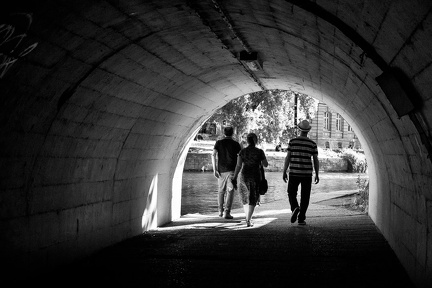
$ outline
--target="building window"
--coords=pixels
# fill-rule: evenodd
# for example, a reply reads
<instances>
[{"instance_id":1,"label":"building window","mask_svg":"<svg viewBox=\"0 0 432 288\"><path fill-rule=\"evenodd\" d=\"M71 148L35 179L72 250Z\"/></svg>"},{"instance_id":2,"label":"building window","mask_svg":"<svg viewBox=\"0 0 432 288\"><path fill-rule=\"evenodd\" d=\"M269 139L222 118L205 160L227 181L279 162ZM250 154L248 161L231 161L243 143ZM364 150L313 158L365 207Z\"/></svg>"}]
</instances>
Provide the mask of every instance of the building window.
<instances>
[{"instance_id":1,"label":"building window","mask_svg":"<svg viewBox=\"0 0 432 288\"><path fill-rule=\"evenodd\" d=\"M338 148L340 148L341 150L342 146L342 142L338 142Z\"/></svg>"},{"instance_id":2,"label":"building window","mask_svg":"<svg viewBox=\"0 0 432 288\"><path fill-rule=\"evenodd\" d=\"M348 126L347 130L349 131L353 131L353 130L352 126L348 124Z\"/></svg>"},{"instance_id":3,"label":"building window","mask_svg":"<svg viewBox=\"0 0 432 288\"><path fill-rule=\"evenodd\" d=\"M327 140L325 143L325 148L329 149L330 148L330 144Z\"/></svg>"},{"instance_id":4,"label":"building window","mask_svg":"<svg viewBox=\"0 0 432 288\"><path fill-rule=\"evenodd\" d=\"M336 130L338 131L342 131L342 123L340 114L337 113L336 118Z\"/></svg>"},{"instance_id":5,"label":"building window","mask_svg":"<svg viewBox=\"0 0 432 288\"><path fill-rule=\"evenodd\" d=\"M324 129L330 130L330 113L328 112L324 112Z\"/></svg>"}]
</instances>

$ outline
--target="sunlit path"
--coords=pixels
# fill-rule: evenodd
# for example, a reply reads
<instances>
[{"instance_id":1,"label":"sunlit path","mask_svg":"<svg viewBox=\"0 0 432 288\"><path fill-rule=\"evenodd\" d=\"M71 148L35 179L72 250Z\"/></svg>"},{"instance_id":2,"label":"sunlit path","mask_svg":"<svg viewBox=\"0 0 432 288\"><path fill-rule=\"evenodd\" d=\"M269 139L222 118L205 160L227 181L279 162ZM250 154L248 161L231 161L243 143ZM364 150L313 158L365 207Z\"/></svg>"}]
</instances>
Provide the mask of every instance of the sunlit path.
<instances>
[{"instance_id":1,"label":"sunlit path","mask_svg":"<svg viewBox=\"0 0 432 288\"><path fill-rule=\"evenodd\" d=\"M254 227L245 227L244 213L242 208L234 209L231 214L235 219L227 220L219 217L217 213L200 214L200 213L189 214L185 215L169 224L155 230L156 231L171 231L185 229L216 229L225 230L256 229L269 224L274 221L278 221L281 219L287 220L291 216L291 212L288 200L279 200L257 206L253 217L254 223ZM310 204L307 215L309 225L313 225L319 218L326 217L336 217L347 216L364 215L363 213L331 206L314 204L312 203L329 201L342 198L353 194L357 191L348 190L350 191L340 191L325 193L319 193L312 195Z\"/></svg>"}]
</instances>

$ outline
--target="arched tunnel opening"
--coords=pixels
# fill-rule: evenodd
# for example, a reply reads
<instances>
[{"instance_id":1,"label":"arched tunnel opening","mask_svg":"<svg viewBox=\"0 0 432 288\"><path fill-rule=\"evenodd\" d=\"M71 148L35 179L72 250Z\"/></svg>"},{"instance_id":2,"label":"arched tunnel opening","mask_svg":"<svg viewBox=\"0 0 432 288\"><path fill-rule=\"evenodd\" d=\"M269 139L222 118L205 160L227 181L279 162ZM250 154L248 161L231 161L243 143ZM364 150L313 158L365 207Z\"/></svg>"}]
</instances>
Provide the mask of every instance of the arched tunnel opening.
<instances>
[{"instance_id":1,"label":"arched tunnel opening","mask_svg":"<svg viewBox=\"0 0 432 288\"><path fill-rule=\"evenodd\" d=\"M203 136L198 134L198 131L207 120L205 121L204 121L198 125L198 129L194 131L190 137L188 139L185 146L182 150L182 156L179 161L178 166L176 171L178 171L173 180L174 185L173 186L173 193L180 193L182 194L180 190L175 187L180 186L179 182L178 182L180 178L182 178L180 173L184 172L184 167L187 154L187 153L191 151L189 150L191 143L195 140L197 140L197 136L201 136L201 141ZM314 125L320 125L320 127L313 127L316 128L316 132L310 134L315 136L308 136L318 142L318 135L319 133L323 134L321 127L324 123L318 122L318 114L307 119ZM212 169L211 164L211 159L206 159L210 157L208 154L209 157L205 157L203 160L199 161L200 170L203 171L210 170ZM336 108L338 110L330 110L333 111L335 115L331 116L330 123L331 121L335 122L335 123L331 123L329 124L334 126L336 125L336 115L342 115L337 112L339 112L343 113L343 110ZM216 136L218 140L219 139L223 136L222 133L222 126L223 126L221 121L219 129L220 130L218 135L215 131L211 132L215 134L211 136L214 141ZM181 200L179 196L177 195L178 196L173 196L173 207L177 207L181 204ZM350 128L352 132L355 128L352 127L357 127L356 123L352 124L345 120L343 121L345 126L350 126ZM252 100L252 102L248 104L243 104L247 106L254 105L260 105L261 101L263 101L263 99L259 100ZM238 141L242 141L240 133L241 134L245 134L246 129L242 132L244 133L240 132L234 136L234 139ZM288 119L292 118L291 122L295 123L299 120L294 120L294 113L291 114L293 115L288 115L284 116ZM372 176L371 180L376 181L375 175L376 175L374 168L374 166L371 166ZM254 96L257 97L272 97L272 92L269 93L265 91L263 95L259 96ZM359 136L355 135L354 139L360 138L359 142L364 141L364 137L359 132ZM266 142L265 140L260 138L259 141L260 142L259 147L263 148L262 144L271 144ZM288 101L293 102L287 106L289 107L291 104L291 110L295 109L293 105L294 98ZM311 106L311 111L309 112L315 113L319 113L317 109L317 107L315 107L315 111L314 112ZM346 134L348 134L349 133L345 133L345 137L347 139L339 139L341 140L345 140L346 143L350 138L348 138ZM304 115L303 115L299 118L304 119L307 117L304 111L302 111ZM314 98L311 98L315 100L315 106L319 106L317 105L320 101ZM364 147L365 151L370 151L370 147ZM323 146L323 144L321 143L321 148L328 148L327 146ZM308 97L310 96L303 94L299 94L304 97ZM193 167L192 170L198 170L198 167ZM253 108L244 108L243 114L246 110ZM205 119L211 119L211 117L207 115ZM327 107L329 106L323 102L320 103L324 105ZM338 150L337 147L333 145L333 149L334 149ZM335 128L336 127L332 128L330 126L329 131L331 131L331 129L337 129ZM372 199L374 200L376 195L372 195ZM371 202L372 206L376 206L374 202ZM291 91L287 91L287 93L291 93L295 94ZM230 125L228 126L232 126L236 129L235 125ZM325 145L328 145L328 141L326 141ZM360 142L359 147L363 147ZM376 185L375 183L371 184L375 187ZM344 138L343 133L340 137ZM236 112L242 113L242 111L238 111ZM207 149L213 148L209 146ZM253 131L249 129L248 132L249 132ZM258 131L256 126L255 130ZM176 208L177 213L179 210ZM238 99L239 97L235 98L233 99ZM324 140L320 139L321 142L323 141ZM243 145L247 145L245 142ZM368 158L371 155L367 155ZM195 184L197 185L201 185L201 183L199 184ZM287 97L288 100L289 96L285 96ZM363 153L363 148L361 149ZM191 166L197 166L195 165L197 164L193 165ZM332 140L333 139L328 139L328 140ZM224 123L227 121L223 121ZM377 191L373 191L374 193ZM248 95L245 96L249 96L249 93ZM258 133L259 135L259 132L255 132ZM341 147L338 148L342 148L342 145ZM320 136L323 137L323 135ZM241 106L240 104L239 107ZM315 120L316 122L313 121ZM335 138L333 141L334 142Z\"/></svg>"},{"instance_id":2,"label":"arched tunnel opening","mask_svg":"<svg viewBox=\"0 0 432 288\"><path fill-rule=\"evenodd\" d=\"M327 104L307 95L285 90L269 90L248 94L234 99L218 110L204 122L199 125L199 131L195 132L192 140L187 144L189 148L187 154L186 161L179 161L179 170L183 172L181 198L181 216L192 213L204 214L218 211L218 181L214 174L214 162L211 156L216 142L224 138L223 131L225 127L233 127L233 139L240 143L241 147L247 147L246 136L250 131L258 135L258 147L263 150L269 161L269 167L265 168L269 178L269 193L261 197L260 203L279 200L287 198L287 186L282 180L282 172L289 141L300 134L295 124L306 118L310 123L312 128L308 136L318 145L320 163L321 184L312 188L312 194L320 193L313 201L324 201L321 193L332 192L338 192L327 196L333 195L341 199L336 202L350 209L359 209L367 212L369 178L367 171L367 160L361 145L351 123L347 122L340 114L330 108ZM237 208L242 206L239 195L235 195L233 199L233 207ZM335 203L335 201L328 201L324 203ZM179 197L174 197L178 204Z\"/></svg>"},{"instance_id":3,"label":"arched tunnel opening","mask_svg":"<svg viewBox=\"0 0 432 288\"><path fill-rule=\"evenodd\" d=\"M46 0L41 3L17 0L2 14L0 28L0 89L1 165L0 184L1 252L13 267L67 263L171 221L180 215L178 202L182 166L188 143L201 124L217 109L236 97L259 90L280 89L299 91L325 102L354 126L367 155L370 181L370 217L385 237L414 282L421 288L431 281L432 254L431 131L432 100L429 92L432 56L430 52L432 5L429 1L360 1L353 3L282 0L254 1L75 1L71 3Z\"/></svg>"}]
</instances>

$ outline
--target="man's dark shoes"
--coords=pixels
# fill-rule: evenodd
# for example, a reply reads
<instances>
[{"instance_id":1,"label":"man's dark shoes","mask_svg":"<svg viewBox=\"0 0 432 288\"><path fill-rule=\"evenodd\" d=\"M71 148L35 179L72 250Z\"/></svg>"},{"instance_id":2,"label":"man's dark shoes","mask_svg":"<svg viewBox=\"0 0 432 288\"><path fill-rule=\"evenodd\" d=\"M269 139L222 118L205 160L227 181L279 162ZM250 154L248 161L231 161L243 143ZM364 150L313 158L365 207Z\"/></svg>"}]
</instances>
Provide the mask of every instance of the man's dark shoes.
<instances>
[{"instance_id":1,"label":"man's dark shoes","mask_svg":"<svg viewBox=\"0 0 432 288\"><path fill-rule=\"evenodd\" d=\"M291 223L295 223L297 221L297 217L300 211L299 207L296 207L292 213L291 219Z\"/></svg>"},{"instance_id":2,"label":"man's dark shoes","mask_svg":"<svg viewBox=\"0 0 432 288\"><path fill-rule=\"evenodd\" d=\"M233 217L230 213L229 211L225 211L223 216L224 216L225 219L233 219Z\"/></svg>"},{"instance_id":3,"label":"man's dark shoes","mask_svg":"<svg viewBox=\"0 0 432 288\"><path fill-rule=\"evenodd\" d=\"M299 220L298 223L298 225L302 225L302 226L306 225L306 222L303 220Z\"/></svg>"}]
</instances>

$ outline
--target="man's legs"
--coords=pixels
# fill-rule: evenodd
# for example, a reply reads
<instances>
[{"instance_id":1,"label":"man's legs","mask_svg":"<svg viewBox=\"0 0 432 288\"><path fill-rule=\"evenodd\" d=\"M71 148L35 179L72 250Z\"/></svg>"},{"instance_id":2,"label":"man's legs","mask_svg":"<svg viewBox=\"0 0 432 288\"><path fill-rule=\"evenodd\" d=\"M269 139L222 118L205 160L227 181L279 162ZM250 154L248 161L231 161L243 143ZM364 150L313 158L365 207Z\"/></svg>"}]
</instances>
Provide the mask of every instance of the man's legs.
<instances>
[{"instance_id":1,"label":"man's legs","mask_svg":"<svg viewBox=\"0 0 432 288\"><path fill-rule=\"evenodd\" d=\"M234 196L235 190L232 184L231 180L234 175L234 171L230 171L228 175L227 180L226 189L227 191L226 200L225 211L226 209L229 213L230 212L232 207Z\"/></svg>"},{"instance_id":2,"label":"man's legs","mask_svg":"<svg viewBox=\"0 0 432 288\"><path fill-rule=\"evenodd\" d=\"M233 176L235 172L232 171L228 172L224 172L220 174L220 178L218 178L218 182L219 186L218 191L218 202L219 216L223 216L228 219L232 219L232 215L231 217L230 213L234 197L234 193L235 191L232 186L231 180L231 176ZM226 195L226 200L225 198ZM224 206L225 203L225 208Z\"/></svg>"},{"instance_id":3,"label":"man's legs","mask_svg":"<svg viewBox=\"0 0 432 288\"><path fill-rule=\"evenodd\" d=\"M300 211L298 217L299 222L303 222L306 218L306 212L308 208L310 199L311 187L312 181L312 177L301 177L301 194L300 207Z\"/></svg>"},{"instance_id":4,"label":"man's legs","mask_svg":"<svg viewBox=\"0 0 432 288\"><path fill-rule=\"evenodd\" d=\"M297 195L298 187L300 180L299 178L294 176L290 176L289 178L288 187L288 196L291 208L292 213L291 220L290 218L291 223L295 223L297 221L297 217L299 213L299 207L297 199Z\"/></svg>"},{"instance_id":5,"label":"man's legs","mask_svg":"<svg viewBox=\"0 0 432 288\"><path fill-rule=\"evenodd\" d=\"M218 179L218 206L219 216L221 217L223 216L224 206L225 194L226 190L226 186L222 175L220 175L220 176Z\"/></svg>"},{"instance_id":6,"label":"man's legs","mask_svg":"<svg viewBox=\"0 0 432 288\"><path fill-rule=\"evenodd\" d=\"M298 185L300 184L300 180L299 177L291 176L289 177L288 186L288 197L292 213L295 209L295 208L299 207L298 200L297 202L297 197Z\"/></svg>"}]
</instances>

